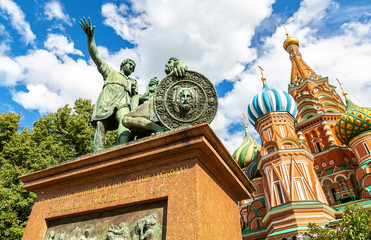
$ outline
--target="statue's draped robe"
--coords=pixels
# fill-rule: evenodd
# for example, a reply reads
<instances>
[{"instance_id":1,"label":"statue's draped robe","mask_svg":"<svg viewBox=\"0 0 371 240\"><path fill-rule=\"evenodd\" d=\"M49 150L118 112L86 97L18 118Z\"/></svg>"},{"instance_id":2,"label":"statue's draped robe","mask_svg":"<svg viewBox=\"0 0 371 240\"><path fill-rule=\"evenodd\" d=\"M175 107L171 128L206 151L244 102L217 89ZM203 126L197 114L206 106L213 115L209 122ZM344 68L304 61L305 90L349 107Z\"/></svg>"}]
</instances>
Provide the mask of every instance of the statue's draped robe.
<instances>
[{"instance_id":1,"label":"statue's draped robe","mask_svg":"<svg viewBox=\"0 0 371 240\"><path fill-rule=\"evenodd\" d=\"M110 123L106 130L114 130L118 128L118 123L115 117L116 111L122 108L130 108L131 97L137 94L138 88L137 83L135 79L129 78L122 74L116 71L109 66L102 60L103 64L97 69L102 75L104 79L104 83L103 88L96 102L93 113L92 119L92 123L93 127L96 127L96 122L103 120L110 119Z\"/></svg>"},{"instance_id":2,"label":"statue's draped robe","mask_svg":"<svg viewBox=\"0 0 371 240\"><path fill-rule=\"evenodd\" d=\"M128 114L128 116L133 117L143 117L153 122L159 122L159 120L156 115L155 113L153 101L154 101L154 94L151 94L149 97L148 101L145 102L141 104L139 103L140 95L137 95L132 98L131 107L132 111Z\"/></svg>"}]
</instances>

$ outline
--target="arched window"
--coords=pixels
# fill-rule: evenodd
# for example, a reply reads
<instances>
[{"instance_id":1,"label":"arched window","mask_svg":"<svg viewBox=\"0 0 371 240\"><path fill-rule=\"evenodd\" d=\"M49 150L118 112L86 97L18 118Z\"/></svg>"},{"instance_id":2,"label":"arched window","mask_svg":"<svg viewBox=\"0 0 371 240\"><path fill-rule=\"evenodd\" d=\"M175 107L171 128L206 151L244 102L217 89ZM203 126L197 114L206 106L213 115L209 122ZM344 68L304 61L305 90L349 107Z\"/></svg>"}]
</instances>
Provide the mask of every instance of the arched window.
<instances>
[{"instance_id":1,"label":"arched window","mask_svg":"<svg viewBox=\"0 0 371 240\"><path fill-rule=\"evenodd\" d=\"M348 190L348 186L344 177L342 176L340 176L336 178L336 180L339 186L340 191L344 191Z\"/></svg>"},{"instance_id":2,"label":"arched window","mask_svg":"<svg viewBox=\"0 0 371 240\"><path fill-rule=\"evenodd\" d=\"M335 191L333 184L330 179L325 179L322 183L323 188L326 196L330 204L336 202L336 198L334 197L337 195L334 195Z\"/></svg>"},{"instance_id":3,"label":"arched window","mask_svg":"<svg viewBox=\"0 0 371 240\"><path fill-rule=\"evenodd\" d=\"M323 150L321 145L318 140L317 142L315 142L316 149L318 153L321 152L323 152L321 151Z\"/></svg>"},{"instance_id":4,"label":"arched window","mask_svg":"<svg viewBox=\"0 0 371 240\"><path fill-rule=\"evenodd\" d=\"M268 154L275 151L276 150L274 146L271 146L267 148L265 152L267 153L265 154Z\"/></svg>"},{"instance_id":5,"label":"arched window","mask_svg":"<svg viewBox=\"0 0 371 240\"><path fill-rule=\"evenodd\" d=\"M284 202L284 201L281 188L279 183L277 183L275 184L277 193L278 201L278 205L282 205Z\"/></svg>"},{"instance_id":6,"label":"arched window","mask_svg":"<svg viewBox=\"0 0 371 240\"><path fill-rule=\"evenodd\" d=\"M371 154L370 150L366 142L363 143L363 144L368 155Z\"/></svg>"},{"instance_id":7,"label":"arched window","mask_svg":"<svg viewBox=\"0 0 371 240\"><path fill-rule=\"evenodd\" d=\"M293 148L293 145L290 143L284 143L282 146L283 149L289 149Z\"/></svg>"}]
</instances>

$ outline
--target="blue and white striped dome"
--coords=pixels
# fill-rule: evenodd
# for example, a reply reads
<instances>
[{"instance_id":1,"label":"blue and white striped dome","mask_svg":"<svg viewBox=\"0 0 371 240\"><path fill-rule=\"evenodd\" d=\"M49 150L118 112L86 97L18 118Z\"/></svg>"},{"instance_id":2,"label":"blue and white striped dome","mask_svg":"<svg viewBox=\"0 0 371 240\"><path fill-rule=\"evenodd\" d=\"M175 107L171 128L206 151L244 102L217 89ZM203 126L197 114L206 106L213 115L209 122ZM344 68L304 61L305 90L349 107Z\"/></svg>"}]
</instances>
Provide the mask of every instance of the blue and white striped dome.
<instances>
[{"instance_id":1,"label":"blue and white striped dome","mask_svg":"<svg viewBox=\"0 0 371 240\"><path fill-rule=\"evenodd\" d=\"M248 107L248 118L252 125L255 126L256 120L268 113L274 111L287 111L295 118L297 114L297 105L293 97L286 92L282 90L278 89L270 89L264 82L263 90L252 99Z\"/></svg>"}]
</instances>

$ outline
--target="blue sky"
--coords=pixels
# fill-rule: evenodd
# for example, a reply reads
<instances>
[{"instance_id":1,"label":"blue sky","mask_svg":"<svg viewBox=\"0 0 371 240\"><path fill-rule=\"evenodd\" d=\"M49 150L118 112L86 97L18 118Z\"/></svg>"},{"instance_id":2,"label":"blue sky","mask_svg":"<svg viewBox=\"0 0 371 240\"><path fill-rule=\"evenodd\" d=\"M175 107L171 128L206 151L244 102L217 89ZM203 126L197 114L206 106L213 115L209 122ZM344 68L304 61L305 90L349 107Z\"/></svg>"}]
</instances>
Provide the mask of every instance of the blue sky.
<instances>
[{"instance_id":1,"label":"blue sky","mask_svg":"<svg viewBox=\"0 0 371 240\"><path fill-rule=\"evenodd\" d=\"M67 104L72 104L77 97L89 98L95 101L102 87L102 79L91 60L87 50L86 37L77 22L83 17L90 17L96 27L95 34L101 56L113 67L117 69L122 59L129 57L135 59L137 65L134 76L140 82L140 92L143 92L150 78L156 76L161 80L164 76L164 65L169 57L175 56L183 60L189 68L205 75L215 84L219 95L219 111L211 126L231 152L242 142L244 132L242 113L246 113L247 104L261 89L260 74L256 65L263 66L269 87L286 89L290 78L291 63L281 44L285 39L284 25L290 34L299 39L301 52L305 61L319 74L329 77L330 83L337 86L335 78L339 78L350 93L350 97L358 104L371 106L371 85L369 69L371 65L371 2L364 0L343 1L325 0L305 0L301 1L287 0L185 0L87 1L29 0L25 1L0 0L0 111L22 113L21 127L30 127L37 118ZM253 127L249 125L249 132L257 136Z\"/></svg>"}]
</instances>

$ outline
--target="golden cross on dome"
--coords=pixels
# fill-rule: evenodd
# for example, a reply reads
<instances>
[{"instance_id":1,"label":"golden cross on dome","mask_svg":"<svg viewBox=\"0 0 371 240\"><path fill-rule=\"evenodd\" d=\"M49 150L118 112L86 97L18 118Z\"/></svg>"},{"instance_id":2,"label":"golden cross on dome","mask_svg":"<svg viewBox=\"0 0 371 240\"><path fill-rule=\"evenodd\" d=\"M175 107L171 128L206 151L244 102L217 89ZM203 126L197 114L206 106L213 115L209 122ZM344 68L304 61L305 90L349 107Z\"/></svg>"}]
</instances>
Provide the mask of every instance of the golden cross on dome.
<instances>
[{"instance_id":1,"label":"golden cross on dome","mask_svg":"<svg viewBox=\"0 0 371 240\"><path fill-rule=\"evenodd\" d=\"M251 136L253 140L253 143L257 143L256 142L256 140L254 136ZM253 148L254 146L254 150L257 148L256 144L254 144Z\"/></svg>"},{"instance_id":2,"label":"golden cross on dome","mask_svg":"<svg viewBox=\"0 0 371 240\"><path fill-rule=\"evenodd\" d=\"M265 79L263 72L264 70L259 64L258 67L260 69L262 77L261 78L261 79L263 83L263 85L266 85L266 77Z\"/></svg>"},{"instance_id":3,"label":"golden cross on dome","mask_svg":"<svg viewBox=\"0 0 371 240\"><path fill-rule=\"evenodd\" d=\"M244 127L247 128L248 128L246 120L247 117L246 116L243 112L242 114L244 118L244 123L245 123Z\"/></svg>"},{"instance_id":4,"label":"golden cross on dome","mask_svg":"<svg viewBox=\"0 0 371 240\"><path fill-rule=\"evenodd\" d=\"M344 98L346 99L344 100L348 100L347 94L344 90L342 85L338 79L337 77L336 79L338 82L342 90Z\"/></svg>"}]
</instances>

